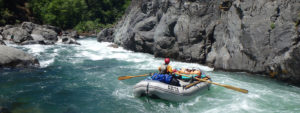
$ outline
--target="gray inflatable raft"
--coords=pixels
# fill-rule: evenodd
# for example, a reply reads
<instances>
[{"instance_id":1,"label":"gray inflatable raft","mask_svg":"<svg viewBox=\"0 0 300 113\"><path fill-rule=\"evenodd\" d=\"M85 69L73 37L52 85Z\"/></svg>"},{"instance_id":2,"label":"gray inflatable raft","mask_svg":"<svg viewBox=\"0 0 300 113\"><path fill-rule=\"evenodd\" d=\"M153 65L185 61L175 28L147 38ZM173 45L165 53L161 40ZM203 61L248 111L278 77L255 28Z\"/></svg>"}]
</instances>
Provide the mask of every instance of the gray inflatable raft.
<instances>
[{"instance_id":1,"label":"gray inflatable raft","mask_svg":"<svg viewBox=\"0 0 300 113\"><path fill-rule=\"evenodd\" d=\"M209 90L210 84L206 82L201 82L195 85L188 88L186 88L184 87L191 83L189 82L185 82L179 79L181 86L175 86L164 83L158 81L150 80L143 80L136 84L133 89L134 91L134 96L137 97L146 96L159 98L171 101L183 101L187 100L204 91L205 91Z\"/></svg>"}]
</instances>

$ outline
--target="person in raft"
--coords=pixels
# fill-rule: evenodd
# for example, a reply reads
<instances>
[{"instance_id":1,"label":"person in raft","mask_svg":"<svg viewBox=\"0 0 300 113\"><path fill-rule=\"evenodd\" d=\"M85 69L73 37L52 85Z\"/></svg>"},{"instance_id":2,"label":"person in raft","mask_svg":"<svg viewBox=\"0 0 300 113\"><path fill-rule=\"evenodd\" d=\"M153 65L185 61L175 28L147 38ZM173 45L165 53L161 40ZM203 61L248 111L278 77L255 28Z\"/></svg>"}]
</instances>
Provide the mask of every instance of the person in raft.
<instances>
[{"instance_id":1,"label":"person in raft","mask_svg":"<svg viewBox=\"0 0 300 113\"><path fill-rule=\"evenodd\" d=\"M193 76L191 82L196 81L194 80L198 81L194 78L204 79L207 80L211 77L207 75L199 69L188 69L182 68L180 69L175 69L174 68L173 73L178 74L178 73L181 74L191 75ZM184 80L191 80L188 78L181 78Z\"/></svg>"},{"instance_id":2,"label":"person in raft","mask_svg":"<svg viewBox=\"0 0 300 113\"><path fill-rule=\"evenodd\" d=\"M204 72L198 71L200 72L197 72L198 77L197 75L196 78L207 80L210 79L210 76L206 75Z\"/></svg>"},{"instance_id":3,"label":"person in raft","mask_svg":"<svg viewBox=\"0 0 300 113\"><path fill-rule=\"evenodd\" d=\"M173 72L172 67L168 64L170 63L170 59L169 58L165 58L165 63L163 64L158 68L159 72L159 73L154 74L152 77L153 80L158 80L158 81L166 83L172 85L176 86L180 86L180 84L178 80L176 80L180 77L176 77L174 73Z\"/></svg>"},{"instance_id":4,"label":"person in raft","mask_svg":"<svg viewBox=\"0 0 300 113\"><path fill-rule=\"evenodd\" d=\"M168 64L170 63L170 59L169 58L165 58L165 63L161 65L158 69L161 74L172 74L173 72L172 67Z\"/></svg>"}]
</instances>

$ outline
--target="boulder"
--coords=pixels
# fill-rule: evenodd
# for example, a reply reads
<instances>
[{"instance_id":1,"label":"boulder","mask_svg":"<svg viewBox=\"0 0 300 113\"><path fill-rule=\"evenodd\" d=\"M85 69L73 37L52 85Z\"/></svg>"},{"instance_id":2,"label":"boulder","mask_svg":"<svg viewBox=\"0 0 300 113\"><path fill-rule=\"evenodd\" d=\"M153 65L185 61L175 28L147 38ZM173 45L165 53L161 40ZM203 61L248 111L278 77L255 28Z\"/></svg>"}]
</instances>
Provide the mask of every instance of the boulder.
<instances>
[{"instance_id":1,"label":"boulder","mask_svg":"<svg viewBox=\"0 0 300 113\"><path fill-rule=\"evenodd\" d=\"M33 40L33 39L29 33L25 30L19 27L13 27L8 29L7 29L2 32L2 34L4 38L4 39L14 41L12 42L18 43L25 42L23 41L29 40Z\"/></svg>"},{"instance_id":2,"label":"boulder","mask_svg":"<svg viewBox=\"0 0 300 113\"><path fill-rule=\"evenodd\" d=\"M63 32L62 31L62 29L61 28L49 25L41 25L41 28L48 29L50 29L56 32L57 33Z\"/></svg>"},{"instance_id":3,"label":"boulder","mask_svg":"<svg viewBox=\"0 0 300 113\"><path fill-rule=\"evenodd\" d=\"M31 22L23 22L20 27L25 30L29 33L31 34L31 33L34 28L38 26L38 25Z\"/></svg>"},{"instance_id":4,"label":"boulder","mask_svg":"<svg viewBox=\"0 0 300 113\"><path fill-rule=\"evenodd\" d=\"M45 40L55 42L59 39L57 37L58 33L52 29L49 29L41 27L35 27L37 28L33 29L31 36L32 36L33 40L38 41Z\"/></svg>"},{"instance_id":5,"label":"boulder","mask_svg":"<svg viewBox=\"0 0 300 113\"><path fill-rule=\"evenodd\" d=\"M31 55L30 55L26 53L21 50L18 50L18 49L6 46L0 45L0 67L3 68L19 68L34 67L38 67L39 65L39 61Z\"/></svg>"},{"instance_id":6,"label":"boulder","mask_svg":"<svg viewBox=\"0 0 300 113\"><path fill-rule=\"evenodd\" d=\"M76 42L76 39L79 39L79 36L77 32L75 31L63 31L59 28L54 26L48 25L41 25L35 24L31 22L24 22L20 25L13 26L11 25L6 25L5 27L1 27L0 30L4 32L0 32L0 39L5 40L9 40L15 43L23 45L32 44L43 44L47 45L54 44L58 41L59 41L58 36L64 36L62 41L61 39L60 42L62 42L66 44L80 44ZM2 35L3 37L3 38L1 37Z\"/></svg>"},{"instance_id":7,"label":"boulder","mask_svg":"<svg viewBox=\"0 0 300 113\"><path fill-rule=\"evenodd\" d=\"M6 26L2 27L2 33L5 29L6 30L10 28L17 27L13 25L4 25Z\"/></svg>"},{"instance_id":8,"label":"boulder","mask_svg":"<svg viewBox=\"0 0 300 113\"><path fill-rule=\"evenodd\" d=\"M66 31L64 31L60 34L63 36L67 36L74 39L79 39L80 38L78 33L76 32L78 31L68 30Z\"/></svg>"}]
</instances>

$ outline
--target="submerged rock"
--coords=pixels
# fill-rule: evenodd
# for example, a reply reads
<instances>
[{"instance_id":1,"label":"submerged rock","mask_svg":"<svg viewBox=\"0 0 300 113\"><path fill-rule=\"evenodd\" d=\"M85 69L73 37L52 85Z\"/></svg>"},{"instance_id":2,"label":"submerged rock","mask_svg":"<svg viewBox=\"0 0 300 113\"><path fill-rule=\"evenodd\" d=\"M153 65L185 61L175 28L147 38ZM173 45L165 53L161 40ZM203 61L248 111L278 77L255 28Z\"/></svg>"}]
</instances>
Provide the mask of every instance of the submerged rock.
<instances>
[{"instance_id":1,"label":"submerged rock","mask_svg":"<svg viewBox=\"0 0 300 113\"><path fill-rule=\"evenodd\" d=\"M68 36L58 36L58 42L60 43L67 44L71 44L82 45L75 40L75 39Z\"/></svg>"},{"instance_id":2,"label":"submerged rock","mask_svg":"<svg viewBox=\"0 0 300 113\"><path fill-rule=\"evenodd\" d=\"M104 41L108 38L115 43L124 47L135 51L151 53L158 57L169 57L188 62L195 62L211 66L217 69L232 71L242 71L265 74L295 83L300 83L300 72L298 63L300 56L298 53L300 39L299 24L300 0L294 0L225 0L227 1L213 0L206 1L200 0L132 0L131 5L125 15L121 20L114 28L101 31L98 35L98 41Z\"/></svg>"},{"instance_id":3,"label":"submerged rock","mask_svg":"<svg viewBox=\"0 0 300 113\"><path fill-rule=\"evenodd\" d=\"M0 45L0 68L11 68L18 67L16 68L33 67L38 67L39 65L39 61L31 55L28 54L22 51L11 47Z\"/></svg>"}]
</instances>

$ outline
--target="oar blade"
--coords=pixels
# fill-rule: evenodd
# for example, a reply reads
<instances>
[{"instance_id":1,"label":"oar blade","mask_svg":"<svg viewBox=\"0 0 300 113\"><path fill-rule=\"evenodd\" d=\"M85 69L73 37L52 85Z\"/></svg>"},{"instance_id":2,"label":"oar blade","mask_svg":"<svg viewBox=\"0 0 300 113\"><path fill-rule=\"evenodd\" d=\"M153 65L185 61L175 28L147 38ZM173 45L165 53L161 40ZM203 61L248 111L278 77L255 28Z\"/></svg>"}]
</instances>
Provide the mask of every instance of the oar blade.
<instances>
[{"instance_id":1,"label":"oar blade","mask_svg":"<svg viewBox=\"0 0 300 113\"><path fill-rule=\"evenodd\" d=\"M222 85L223 87L237 91L247 94L248 92L248 90L235 87L228 85Z\"/></svg>"},{"instance_id":2,"label":"oar blade","mask_svg":"<svg viewBox=\"0 0 300 113\"><path fill-rule=\"evenodd\" d=\"M118 77L118 80L124 80L132 78L131 76L122 76Z\"/></svg>"}]
</instances>

